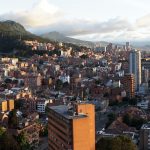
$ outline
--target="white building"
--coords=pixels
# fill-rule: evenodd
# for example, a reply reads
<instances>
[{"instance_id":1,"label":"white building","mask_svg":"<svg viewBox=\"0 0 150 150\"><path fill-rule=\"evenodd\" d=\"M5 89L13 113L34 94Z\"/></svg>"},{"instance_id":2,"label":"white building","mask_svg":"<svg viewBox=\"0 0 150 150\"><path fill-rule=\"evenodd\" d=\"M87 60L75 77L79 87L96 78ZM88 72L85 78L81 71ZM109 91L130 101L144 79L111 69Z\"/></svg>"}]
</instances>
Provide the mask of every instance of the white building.
<instances>
[{"instance_id":1,"label":"white building","mask_svg":"<svg viewBox=\"0 0 150 150\"><path fill-rule=\"evenodd\" d=\"M119 64L115 65L115 71L117 71L121 69L122 63L117 63Z\"/></svg>"},{"instance_id":2,"label":"white building","mask_svg":"<svg viewBox=\"0 0 150 150\"><path fill-rule=\"evenodd\" d=\"M59 76L59 78L63 83L68 82L66 83L70 83L70 76L68 75L61 75L63 76Z\"/></svg>"},{"instance_id":3,"label":"white building","mask_svg":"<svg viewBox=\"0 0 150 150\"><path fill-rule=\"evenodd\" d=\"M142 101L137 103L137 106L141 108L141 109L145 109L145 110L149 108L149 100L142 100Z\"/></svg>"},{"instance_id":4,"label":"white building","mask_svg":"<svg viewBox=\"0 0 150 150\"><path fill-rule=\"evenodd\" d=\"M52 100L46 99L40 99L38 100L37 101L37 112L40 113L45 113L45 109L47 104L50 103L52 103Z\"/></svg>"}]
</instances>

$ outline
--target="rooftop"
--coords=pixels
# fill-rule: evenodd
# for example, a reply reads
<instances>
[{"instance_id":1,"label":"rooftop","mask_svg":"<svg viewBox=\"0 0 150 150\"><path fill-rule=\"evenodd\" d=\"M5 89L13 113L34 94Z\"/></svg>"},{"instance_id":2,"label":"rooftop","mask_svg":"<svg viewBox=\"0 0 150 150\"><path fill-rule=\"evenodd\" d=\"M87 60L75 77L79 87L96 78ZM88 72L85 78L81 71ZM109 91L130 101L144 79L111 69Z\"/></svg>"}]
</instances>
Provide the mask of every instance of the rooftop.
<instances>
[{"instance_id":1,"label":"rooftop","mask_svg":"<svg viewBox=\"0 0 150 150\"><path fill-rule=\"evenodd\" d=\"M61 105L57 106L53 106L49 107L50 109L56 112L67 119L75 119L84 118L88 116L84 114L83 113L81 114L76 114L74 110L74 113L73 110L69 110L68 106L64 105Z\"/></svg>"},{"instance_id":2,"label":"rooftop","mask_svg":"<svg viewBox=\"0 0 150 150\"><path fill-rule=\"evenodd\" d=\"M141 128L142 129L149 129L150 131L150 122L148 122L148 123L143 125Z\"/></svg>"}]
</instances>

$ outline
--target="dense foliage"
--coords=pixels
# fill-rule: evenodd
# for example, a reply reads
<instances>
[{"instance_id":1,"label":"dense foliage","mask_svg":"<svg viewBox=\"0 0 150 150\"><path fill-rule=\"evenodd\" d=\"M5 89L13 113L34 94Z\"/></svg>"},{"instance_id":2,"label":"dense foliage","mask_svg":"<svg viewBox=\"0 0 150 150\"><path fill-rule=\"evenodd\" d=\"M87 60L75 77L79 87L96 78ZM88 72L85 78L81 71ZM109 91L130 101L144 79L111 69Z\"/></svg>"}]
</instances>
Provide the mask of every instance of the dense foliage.
<instances>
[{"instance_id":1,"label":"dense foliage","mask_svg":"<svg viewBox=\"0 0 150 150\"><path fill-rule=\"evenodd\" d=\"M8 124L9 128L17 129L19 121L18 119L19 119L17 116L17 110L13 110L11 111L10 112L8 118Z\"/></svg>"},{"instance_id":2,"label":"dense foliage","mask_svg":"<svg viewBox=\"0 0 150 150\"><path fill-rule=\"evenodd\" d=\"M19 134L18 136L14 136L8 133L6 129L5 129L0 126L0 150L30 150L32 149L27 141L25 136L24 133Z\"/></svg>"},{"instance_id":3,"label":"dense foliage","mask_svg":"<svg viewBox=\"0 0 150 150\"><path fill-rule=\"evenodd\" d=\"M128 137L122 136L117 136L119 137L111 138L101 138L96 145L96 150L135 150L137 149L135 144L133 143L132 142Z\"/></svg>"},{"instance_id":4,"label":"dense foliage","mask_svg":"<svg viewBox=\"0 0 150 150\"><path fill-rule=\"evenodd\" d=\"M115 121L116 117L117 117L115 113L112 113L108 114L107 118L108 116L108 122L106 124L106 128L110 126L108 125L111 125L112 122Z\"/></svg>"},{"instance_id":5,"label":"dense foliage","mask_svg":"<svg viewBox=\"0 0 150 150\"><path fill-rule=\"evenodd\" d=\"M13 21L0 21L0 52L5 53L12 52L14 50L27 50L30 48L23 44L25 43L21 42L24 40L38 40L40 42L47 42L50 40L45 39L30 33L31 32L26 31L24 27L20 24Z\"/></svg>"},{"instance_id":6,"label":"dense foliage","mask_svg":"<svg viewBox=\"0 0 150 150\"><path fill-rule=\"evenodd\" d=\"M35 54L42 55L45 53L46 53L49 55L57 54L60 55L60 53L59 49L60 49L58 41L54 41L38 36L31 33L25 30L25 28L20 24L13 21L0 21L0 53L8 56L8 52L11 57L14 56L12 55L17 56L26 57L31 56ZM23 41L25 40L37 40L37 41L42 43L46 43L50 42L51 43L55 46L55 50L54 52L44 51L33 51L32 52L31 47L25 45ZM83 47L78 46L74 44L70 43L64 43L62 47L61 48L65 50L66 49L70 47L72 47L74 51L79 51L83 49ZM72 52L73 54L73 51Z\"/></svg>"},{"instance_id":7,"label":"dense foliage","mask_svg":"<svg viewBox=\"0 0 150 150\"><path fill-rule=\"evenodd\" d=\"M125 114L123 118L123 122L127 124L129 126L134 127L139 130L144 123L146 123L146 120L140 117L136 118L138 117L133 117L128 114Z\"/></svg>"}]
</instances>

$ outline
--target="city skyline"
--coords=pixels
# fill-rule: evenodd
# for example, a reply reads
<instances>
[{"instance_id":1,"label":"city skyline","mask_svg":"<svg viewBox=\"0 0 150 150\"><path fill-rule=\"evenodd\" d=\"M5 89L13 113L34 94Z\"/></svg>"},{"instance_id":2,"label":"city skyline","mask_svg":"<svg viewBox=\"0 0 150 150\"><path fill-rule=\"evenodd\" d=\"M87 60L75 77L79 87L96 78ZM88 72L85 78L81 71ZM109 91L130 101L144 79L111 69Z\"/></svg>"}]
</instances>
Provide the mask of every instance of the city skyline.
<instances>
[{"instance_id":1,"label":"city skyline","mask_svg":"<svg viewBox=\"0 0 150 150\"><path fill-rule=\"evenodd\" d=\"M150 21L149 23L150 12L148 7L150 2L147 0L142 1L138 0L133 0L132 2L128 0L124 0L120 2L119 0L112 0L111 2L107 0L96 0L92 1L88 0L86 2L82 0L71 1L67 0L65 2L61 0L28 0L21 2L18 0L13 1L7 0L2 2L1 1L0 12L0 20L13 20L18 22L25 26L28 30L36 34L40 34L53 31L57 31L66 35L69 36L81 39L95 41L103 40L110 41L125 41L127 40L132 41L137 40L146 41L150 39L149 27Z\"/></svg>"}]
</instances>

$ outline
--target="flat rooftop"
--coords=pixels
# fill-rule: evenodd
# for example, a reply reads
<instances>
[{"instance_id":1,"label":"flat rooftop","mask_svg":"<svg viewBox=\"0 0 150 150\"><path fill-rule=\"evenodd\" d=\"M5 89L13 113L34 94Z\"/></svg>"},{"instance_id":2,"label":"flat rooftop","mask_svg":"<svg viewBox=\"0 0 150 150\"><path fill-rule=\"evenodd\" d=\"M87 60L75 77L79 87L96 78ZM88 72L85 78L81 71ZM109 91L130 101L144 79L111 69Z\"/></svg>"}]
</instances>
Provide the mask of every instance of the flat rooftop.
<instances>
[{"instance_id":1,"label":"flat rooftop","mask_svg":"<svg viewBox=\"0 0 150 150\"><path fill-rule=\"evenodd\" d=\"M82 113L76 115L76 114L72 112L74 111L71 112L66 105L60 105L58 106L53 106L49 107L50 109L56 112L62 116L68 119L78 119L88 117L88 116L84 114L80 114Z\"/></svg>"},{"instance_id":2,"label":"flat rooftop","mask_svg":"<svg viewBox=\"0 0 150 150\"><path fill-rule=\"evenodd\" d=\"M142 125L141 129L146 129L150 130L150 121L149 123Z\"/></svg>"}]
</instances>

